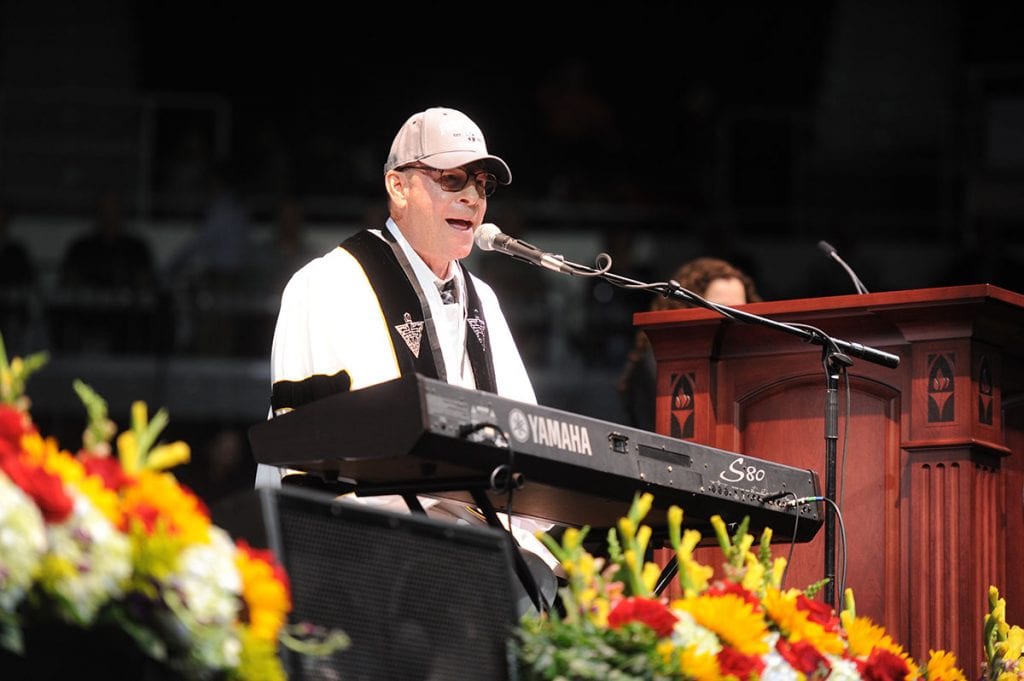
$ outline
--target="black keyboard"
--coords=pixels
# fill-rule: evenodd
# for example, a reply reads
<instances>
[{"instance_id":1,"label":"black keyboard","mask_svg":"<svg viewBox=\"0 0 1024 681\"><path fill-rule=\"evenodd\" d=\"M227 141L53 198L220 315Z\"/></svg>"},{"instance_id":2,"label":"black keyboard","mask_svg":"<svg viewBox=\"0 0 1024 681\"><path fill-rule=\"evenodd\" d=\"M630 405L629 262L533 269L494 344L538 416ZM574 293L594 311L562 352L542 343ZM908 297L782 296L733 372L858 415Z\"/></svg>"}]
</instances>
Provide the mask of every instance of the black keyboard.
<instances>
[{"instance_id":1,"label":"black keyboard","mask_svg":"<svg viewBox=\"0 0 1024 681\"><path fill-rule=\"evenodd\" d=\"M311 475L308 482L361 495L391 493L430 495L473 503L472 491L483 489L497 510L521 515L572 526L611 527L625 514L636 492L651 492L655 502L644 522L657 530L665 528L667 507L675 504L684 510L684 527L696 528L713 541L710 518L717 513L730 526L749 516L752 534L771 526L775 541L811 541L824 521L820 503L786 504L797 498L820 495L817 473L539 405L525 403L415 375L358 390L329 396L250 428L249 435L256 462L295 469Z\"/></svg>"}]
</instances>

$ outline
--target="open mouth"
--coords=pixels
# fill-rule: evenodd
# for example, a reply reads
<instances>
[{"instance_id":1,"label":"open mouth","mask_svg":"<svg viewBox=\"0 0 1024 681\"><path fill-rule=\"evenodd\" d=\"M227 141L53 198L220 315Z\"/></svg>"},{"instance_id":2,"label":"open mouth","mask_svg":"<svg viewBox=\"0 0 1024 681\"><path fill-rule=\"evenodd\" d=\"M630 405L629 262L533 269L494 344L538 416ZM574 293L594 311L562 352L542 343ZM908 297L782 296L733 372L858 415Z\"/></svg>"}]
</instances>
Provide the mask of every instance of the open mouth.
<instances>
[{"instance_id":1,"label":"open mouth","mask_svg":"<svg viewBox=\"0 0 1024 681\"><path fill-rule=\"evenodd\" d=\"M472 229L472 221L468 220L454 219L446 219L447 223L454 228L458 230L464 231Z\"/></svg>"}]
</instances>

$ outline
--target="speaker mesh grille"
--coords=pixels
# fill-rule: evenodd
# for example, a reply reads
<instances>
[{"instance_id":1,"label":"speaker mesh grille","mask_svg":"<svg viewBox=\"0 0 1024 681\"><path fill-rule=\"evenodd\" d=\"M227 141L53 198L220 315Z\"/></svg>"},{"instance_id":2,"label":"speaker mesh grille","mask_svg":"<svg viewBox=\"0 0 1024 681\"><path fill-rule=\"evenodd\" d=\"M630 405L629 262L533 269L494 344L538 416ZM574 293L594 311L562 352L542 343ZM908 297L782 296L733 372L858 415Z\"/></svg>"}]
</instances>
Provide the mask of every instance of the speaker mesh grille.
<instances>
[{"instance_id":1,"label":"speaker mesh grille","mask_svg":"<svg viewBox=\"0 0 1024 681\"><path fill-rule=\"evenodd\" d=\"M341 628L352 640L351 646L329 658L292 656L290 679L311 681L442 680L477 679L498 680L508 678L507 641L514 619L510 554L505 537L493 530L454 526L425 518L378 513L346 504L311 503L305 499L280 496L278 505L283 563L291 579L294 603L292 621Z\"/></svg>"}]
</instances>

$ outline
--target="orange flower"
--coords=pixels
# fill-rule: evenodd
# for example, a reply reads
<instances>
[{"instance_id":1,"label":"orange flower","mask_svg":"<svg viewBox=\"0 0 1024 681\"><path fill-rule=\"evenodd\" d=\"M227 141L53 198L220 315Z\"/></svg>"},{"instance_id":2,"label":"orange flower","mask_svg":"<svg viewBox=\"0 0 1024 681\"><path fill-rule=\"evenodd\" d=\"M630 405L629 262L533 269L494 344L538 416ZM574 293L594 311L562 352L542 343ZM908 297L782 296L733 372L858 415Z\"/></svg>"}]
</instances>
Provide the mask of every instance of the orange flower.
<instances>
[{"instance_id":1,"label":"orange flower","mask_svg":"<svg viewBox=\"0 0 1024 681\"><path fill-rule=\"evenodd\" d=\"M289 582L287 576L270 551L255 549L243 540L237 540L235 562L241 576L243 597L247 606L251 632L257 638L268 641L276 641L281 630L292 607Z\"/></svg>"},{"instance_id":2,"label":"orange flower","mask_svg":"<svg viewBox=\"0 0 1024 681\"><path fill-rule=\"evenodd\" d=\"M193 493L179 483L172 474L146 470L139 472L135 485L128 486L123 492L123 509L127 517L141 520L147 518L154 521L157 517L164 521L164 530L179 537L181 541L188 543L203 544L208 543L210 524L209 513L204 503ZM148 528L152 528L152 523L145 523Z\"/></svg>"}]
</instances>

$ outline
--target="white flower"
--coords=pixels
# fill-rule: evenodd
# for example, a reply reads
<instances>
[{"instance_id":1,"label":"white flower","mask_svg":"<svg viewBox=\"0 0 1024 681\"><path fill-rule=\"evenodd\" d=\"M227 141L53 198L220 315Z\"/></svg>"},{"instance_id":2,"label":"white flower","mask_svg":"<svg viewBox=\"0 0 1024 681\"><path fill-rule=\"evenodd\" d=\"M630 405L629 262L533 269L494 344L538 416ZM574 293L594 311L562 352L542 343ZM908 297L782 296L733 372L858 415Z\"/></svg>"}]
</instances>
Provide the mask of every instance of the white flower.
<instances>
[{"instance_id":1,"label":"white flower","mask_svg":"<svg viewBox=\"0 0 1024 681\"><path fill-rule=\"evenodd\" d=\"M242 605L242 580L234 561L235 546L227 532L216 526L210 526L210 543L188 547L182 554L178 570L168 582L181 600L181 609L177 609L178 615L193 636L193 657L211 668L236 667L240 662L241 644L233 627L240 613Z\"/></svg>"},{"instance_id":2,"label":"white flower","mask_svg":"<svg viewBox=\"0 0 1024 681\"><path fill-rule=\"evenodd\" d=\"M779 636L779 632L771 632L767 639L769 646L769 652L762 657L765 667L761 675L761 681L799 681L802 677L778 652L776 646Z\"/></svg>"},{"instance_id":3,"label":"white flower","mask_svg":"<svg viewBox=\"0 0 1024 681\"><path fill-rule=\"evenodd\" d=\"M72 514L64 523L47 525L49 550L45 558L48 564L46 588L66 601L71 610L70 617L84 624L91 623L100 608L108 602L121 596L132 570L130 541L111 524L83 494L69 488L74 504Z\"/></svg>"},{"instance_id":4,"label":"white flower","mask_svg":"<svg viewBox=\"0 0 1024 681\"><path fill-rule=\"evenodd\" d=\"M824 655L829 662L832 670L828 678L831 681L861 681L861 676L854 661L829 654Z\"/></svg>"},{"instance_id":5,"label":"white flower","mask_svg":"<svg viewBox=\"0 0 1024 681\"><path fill-rule=\"evenodd\" d=\"M39 510L33 500L29 497L0 470L0 611L13 611L29 589L37 573L46 544L45 523Z\"/></svg>"},{"instance_id":6,"label":"white flower","mask_svg":"<svg viewBox=\"0 0 1024 681\"><path fill-rule=\"evenodd\" d=\"M680 647L693 647L696 652L712 655L716 655L723 649L715 633L698 624L689 612L673 609L673 613L678 619L673 628L672 637L673 643Z\"/></svg>"},{"instance_id":7,"label":"white flower","mask_svg":"<svg viewBox=\"0 0 1024 681\"><path fill-rule=\"evenodd\" d=\"M197 622L204 624L229 623L235 621L240 609L241 578L234 562L235 548L230 536L221 528L210 526L210 543L188 547L182 554L178 572L170 579L171 583L179 592L183 602Z\"/></svg>"}]
</instances>

